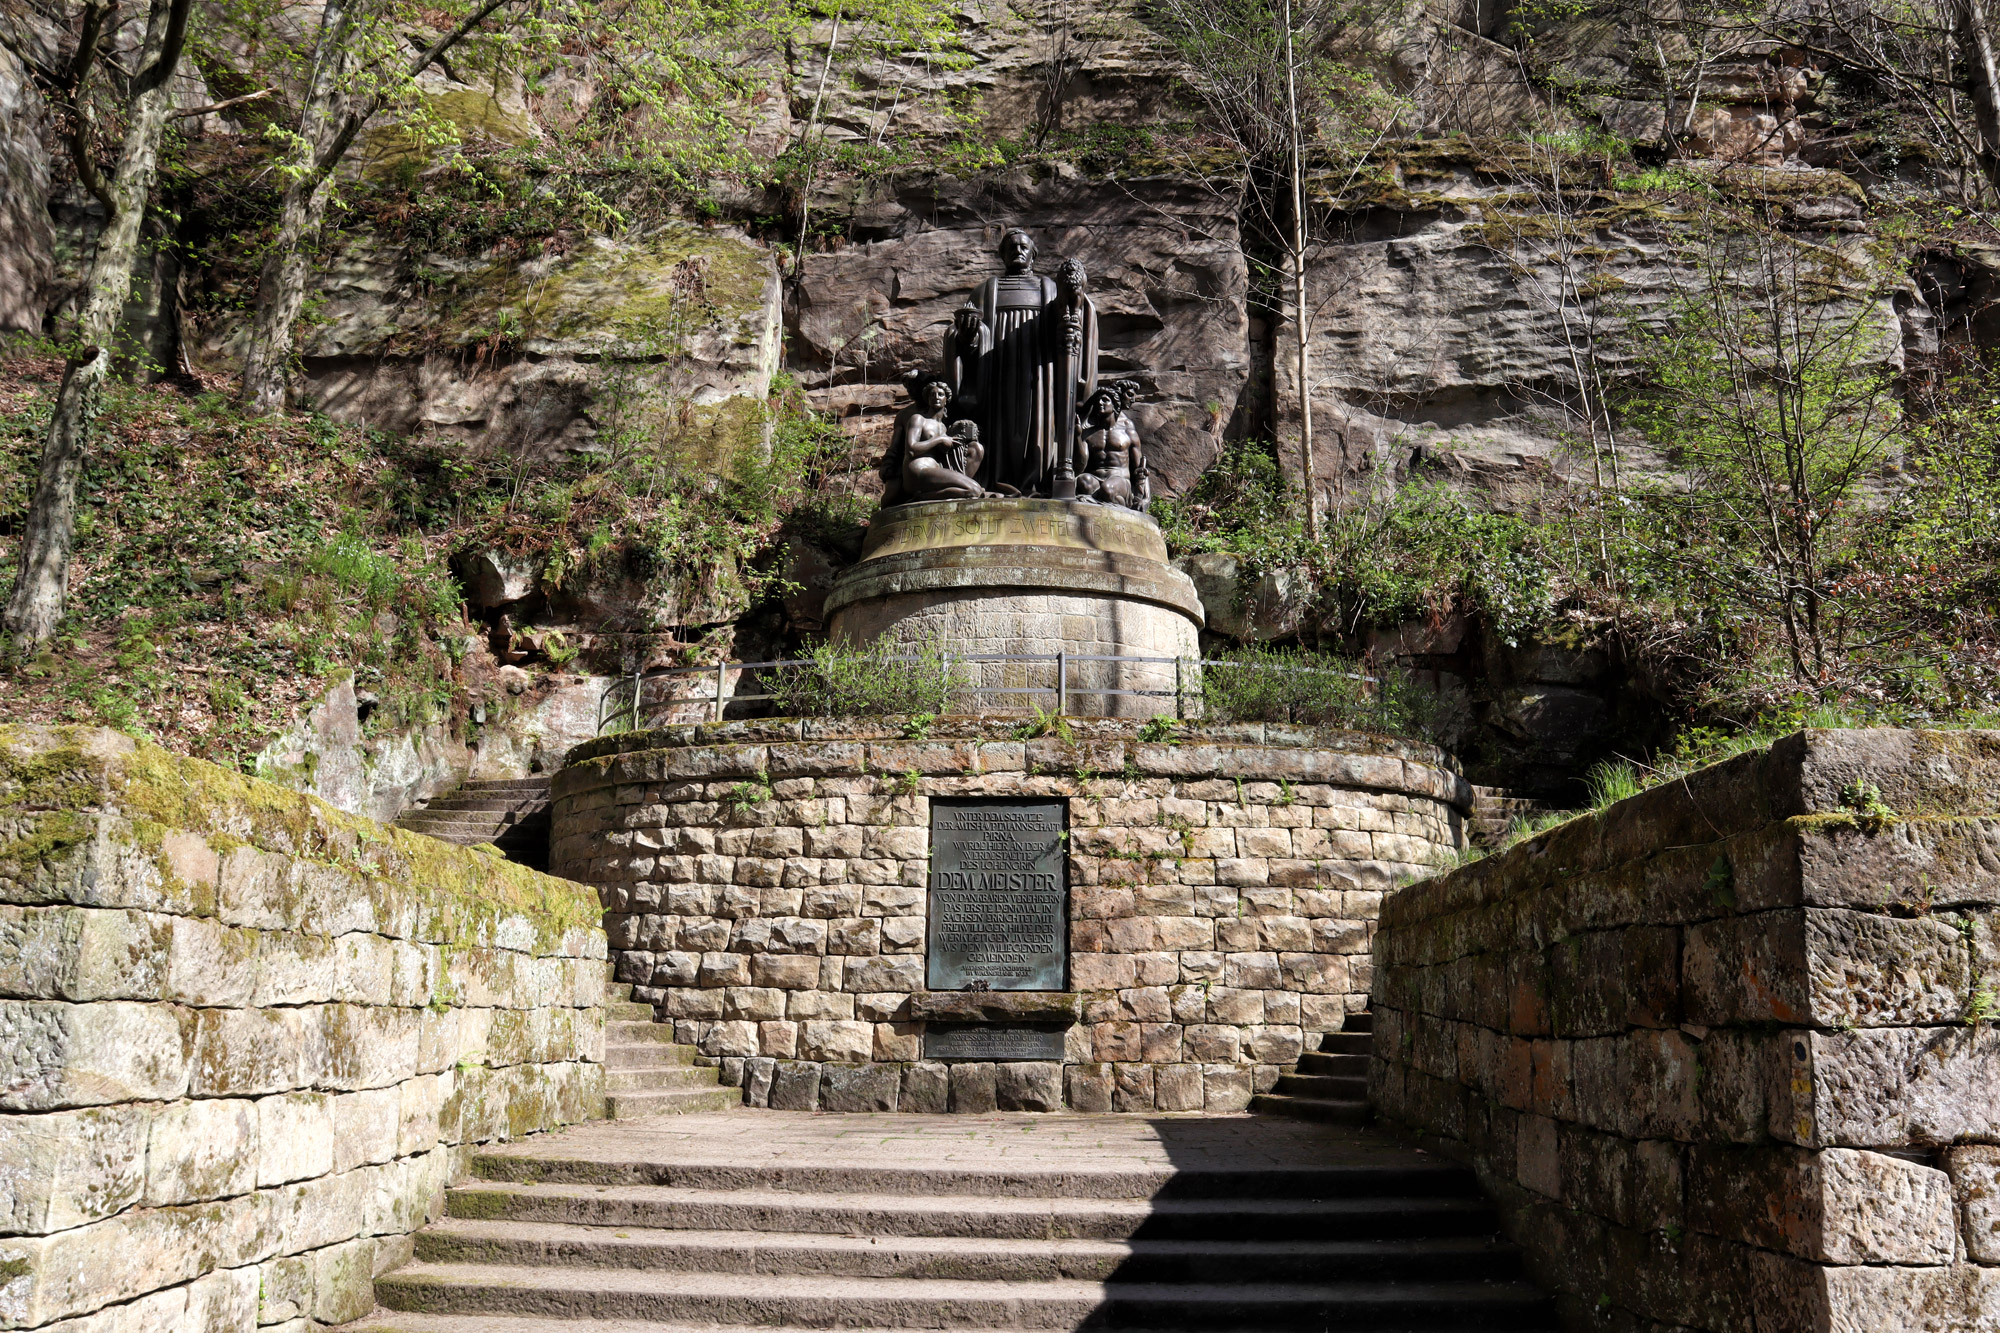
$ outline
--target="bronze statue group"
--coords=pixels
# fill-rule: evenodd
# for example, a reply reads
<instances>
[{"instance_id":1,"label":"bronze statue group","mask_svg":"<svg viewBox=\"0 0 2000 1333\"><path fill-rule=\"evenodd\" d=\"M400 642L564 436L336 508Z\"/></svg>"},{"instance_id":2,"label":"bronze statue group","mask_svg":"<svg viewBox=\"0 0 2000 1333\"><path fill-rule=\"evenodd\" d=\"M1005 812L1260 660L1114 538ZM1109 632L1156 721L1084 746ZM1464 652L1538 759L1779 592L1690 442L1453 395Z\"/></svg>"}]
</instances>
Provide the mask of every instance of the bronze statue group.
<instances>
[{"instance_id":1,"label":"bronze statue group","mask_svg":"<svg viewBox=\"0 0 2000 1333\"><path fill-rule=\"evenodd\" d=\"M946 336L940 372L922 377L911 385L912 404L899 415L882 469L885 505L1004 496L1032 496L1111 504L1145 511L1152 497L1140 437L1129 410L1139 391L1135 381L1099 383L1097 318L1080 261L1065 258L1052 277L1034 273L1035 245L1025 231L1008 231L999 245L1005 272L982 283L954 318Z\"/></svg>"}]
</instances>

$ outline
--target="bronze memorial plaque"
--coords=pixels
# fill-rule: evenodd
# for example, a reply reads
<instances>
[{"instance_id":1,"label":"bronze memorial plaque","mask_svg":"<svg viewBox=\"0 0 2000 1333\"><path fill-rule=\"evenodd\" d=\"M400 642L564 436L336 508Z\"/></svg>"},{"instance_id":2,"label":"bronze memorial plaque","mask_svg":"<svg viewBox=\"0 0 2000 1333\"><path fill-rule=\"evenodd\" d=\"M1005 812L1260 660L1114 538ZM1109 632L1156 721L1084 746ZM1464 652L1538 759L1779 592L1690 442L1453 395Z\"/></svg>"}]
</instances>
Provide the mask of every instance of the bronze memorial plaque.
<instances>
[{"instance_id":1,"label":"bronze memorial plaque","mask_svg":"<svg viewBox=\"0 0 2000 1333\"><path fill-rule=\"evenodd\" d=\"M933 800L928 922L927 985L931 990L1064 990L1067 981L1065 801Z\"/></svg>"}]
</instances>

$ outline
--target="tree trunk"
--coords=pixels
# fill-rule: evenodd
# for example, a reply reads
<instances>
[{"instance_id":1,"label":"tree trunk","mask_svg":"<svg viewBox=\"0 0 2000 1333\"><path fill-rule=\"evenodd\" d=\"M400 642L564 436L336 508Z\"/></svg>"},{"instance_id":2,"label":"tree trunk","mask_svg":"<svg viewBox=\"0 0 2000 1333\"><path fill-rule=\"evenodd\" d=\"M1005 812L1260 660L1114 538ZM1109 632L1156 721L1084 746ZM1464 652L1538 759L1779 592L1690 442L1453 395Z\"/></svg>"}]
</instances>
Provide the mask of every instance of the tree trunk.
<instances>
[{"instance_id":1,"label":"tree trunk","mask_svg":"<svg viewBox=\"0 0 2000 1333\"><path fill-rule=\"evenodd\" d=\"M309 270L307 252L324 219L329 192L328 181L301 179L289 183L285 192L279 229L260 275L255 322L243 366L240 402L257 415L276 415L287 406L293 331L304 309Z\"/></svg>"},{"instance_id":2,"label":"tree trunk","mask_svg":"<svg viewBox=\"0 0 2000 1333\"><path fill-rule=\"evenodd\" d=\"M309 270L307 251L322 226L331 191L332 148L327 142L333 121L338 80L345 71L347 37L352 26L353 5L334 0L323 7L298 133L309 155L287 180L278 230L260 273L255 319L245 356L239 400L258 416L282 413L287 403L294 330L304 308Z\"/></svg>"},{"instance_id":3,"label":"tree trunk","mask_svg":"<svg viewBox=\"0 0 2000 1333\"><path fill-rule=\"evenodd\" d=\"M1971 93L1982 144L1980 165L1990 185L2000 191L2000 63L1996 55L1984 0L1965 0L1964 37L1968 65L1971 69Z\"/></svg>"},{"instance_id":4,"label":"tree trunk","mask_svg":"<svg viewBox=\"0 0 2000 1333\"><path fill-rule=\"evenodd\" d=\"M102 390L113 360L111 344L131 286L143 218L157 168L159 146L170 108L170 69L163 78L141 79L128 111L128 126L110 193L114 210L99 238L88 279L88 298L77 332L77 349L69 357L44 445L37 485L25 522L16 583L2 619L18 654L37 652L52 639L65 609L68 573L73 546L76 493L86 453L94 431ZM144 52L159 53L164 40L162 11L157 6Z\"/></svg>"},{"instance_id":5,"label":"tree trunk","mask_svg":"<svg viewBox=\"0 0 2000 1333\"><path fill-rule=\"evenodd\" d=\"M1308 538L1318 539L1318 507L1309 363L1309 310L1307 290L1302 141L1297 94L1291 2L1284 5L1287 115L1290 138L1291 234L1290 243L1294 288L1293 294L1301 435L1301 475L1305 498L1305 519Z\"/></svg>"}]
</instances>

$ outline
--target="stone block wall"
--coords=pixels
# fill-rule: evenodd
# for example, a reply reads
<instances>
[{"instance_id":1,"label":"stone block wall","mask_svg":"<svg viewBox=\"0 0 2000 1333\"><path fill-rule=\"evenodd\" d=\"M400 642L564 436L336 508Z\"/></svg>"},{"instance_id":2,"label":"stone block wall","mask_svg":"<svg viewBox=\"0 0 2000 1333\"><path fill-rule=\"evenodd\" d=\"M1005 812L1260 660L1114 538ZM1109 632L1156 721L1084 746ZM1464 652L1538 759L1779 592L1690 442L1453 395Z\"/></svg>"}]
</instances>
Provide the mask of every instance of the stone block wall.
<instances>
[{"instance_id":1,"label":"stone block wall","mask_svg":"<svg viewBox=\"0 0 2000 1333\"><path fill-rule=\"evenodd\" d=\"M373 1275L408 1258L411 1233L434 1216L464 1147L602 1115L605 948L593 892L498 859L345 815L315 799L99 730L0 728L0 1328L87 1333L305 1333L370 1311Z\"/></svg>"},{"instance_id":2,"label":"stone block wall","mask_svg":"<svg viewBox=\"0 0 2000 1333\"><path fill-rule=\"evenodd\" d=\"M1017 586L1013 591L950 588L915 591L845 606L832 615L832 636L851 643L894 643L916 649L943 642L963 657L1045 655L1061 649L1079 656L1144 660L1079 660L1067 666L1066 679L1073 707L1104 717L1174 716L1177 675L1174 658L1192 664L1201 660L1198 622L1179 609L1112 593ZM965 705L987 713L1024 715L1033 708L1055 709L1055 662L961 661L955 674L966 688ZM1198 696L1189 695L1188 712L1199 707ZM1112 691L1147 692L1137 697Z\"/></svg>"},{"instance_id":3,"label":"stone block wall","mask_svg":"<svg viewBox=\"0 0 2000 1333\"><path fill-rule=\"evenodd\" d=\"M1374 951L1375 1048L1370 1090L1382 1116L1475 1166L1573 1329L1750 1333L2000 1330L2000 900L2000 732L1810 731L1575 820L1505 853L1407 888L1386 901Z\"/></svg>"},{"instance_id":4,"label":"stone block wall","mask_svg":"<svg viewBox=\"0 0 2000 1333\"><path fill-rule=\"evenodd\" d=\"M739 722L632 733L580 747L554 781L552 867L601 889L616 974L762 1106L831 1110L1237 1110L1367 1000L1370 934L1382 894L1456 850L1470 790L1436 750L1350 733L1264 726L1180 727L1171 739L1142 741L1137 723L1075 721L1068 740L989 719L947 718L928 728L881 720ZM960 796L1060 798L1069 805L1069 992L1021 1001L1072 1013L1063 1061L940 1064L922 1059L923 1024L950 1006L924 988L930 799Z\"/></svg>"}]
</instances>

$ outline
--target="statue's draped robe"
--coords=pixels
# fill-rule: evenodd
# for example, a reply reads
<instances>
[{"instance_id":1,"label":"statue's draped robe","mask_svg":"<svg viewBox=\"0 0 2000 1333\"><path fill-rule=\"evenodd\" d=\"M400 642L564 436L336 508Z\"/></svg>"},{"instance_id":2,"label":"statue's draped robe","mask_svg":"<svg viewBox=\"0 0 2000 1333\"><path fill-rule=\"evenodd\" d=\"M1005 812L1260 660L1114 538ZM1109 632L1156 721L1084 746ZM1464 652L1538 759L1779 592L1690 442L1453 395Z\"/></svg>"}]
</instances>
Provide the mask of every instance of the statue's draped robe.
<instances>
[{"instance_id":1,"label":"statue's draped robe","mask_svg":"<svg viewBox=\"0 0 2000 1333\"><path fill-rule=\"evenodd\" d=\"M1066 406L1072 413L1096 385L1097 330L1094 306L1086 296L1081 304L1082 346L1073 359L1065 344L1062 312L1055 282L1043 276L1006 274L983 282L973 298L988 333L978 388L978 421L987 453L979 480L991 489L996 483L1008 483L1024 494L1046 493L1065 435L1061 418Z\"/></svg>"}]
</instances>

